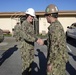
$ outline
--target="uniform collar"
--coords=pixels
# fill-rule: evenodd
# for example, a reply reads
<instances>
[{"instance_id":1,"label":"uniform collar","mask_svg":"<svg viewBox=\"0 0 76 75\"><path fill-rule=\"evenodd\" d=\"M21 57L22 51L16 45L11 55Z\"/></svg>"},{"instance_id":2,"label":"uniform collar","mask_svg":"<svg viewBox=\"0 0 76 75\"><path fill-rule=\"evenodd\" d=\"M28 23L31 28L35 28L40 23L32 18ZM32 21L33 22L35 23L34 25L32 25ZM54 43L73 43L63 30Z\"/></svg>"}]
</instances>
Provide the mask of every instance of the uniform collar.
<instances>
[{"instance_id":1,"label":"uniform collar","mask_svg":"<svg viewBox=\"0 0 76 75\"><path fill-rule=\"evenodd\" d=\"M48 31L52 25L56 25L54 23L58 22L58 20L53 21L55 22L50 23L50 26L48 28Z\"/></svg>"}]
</instances>

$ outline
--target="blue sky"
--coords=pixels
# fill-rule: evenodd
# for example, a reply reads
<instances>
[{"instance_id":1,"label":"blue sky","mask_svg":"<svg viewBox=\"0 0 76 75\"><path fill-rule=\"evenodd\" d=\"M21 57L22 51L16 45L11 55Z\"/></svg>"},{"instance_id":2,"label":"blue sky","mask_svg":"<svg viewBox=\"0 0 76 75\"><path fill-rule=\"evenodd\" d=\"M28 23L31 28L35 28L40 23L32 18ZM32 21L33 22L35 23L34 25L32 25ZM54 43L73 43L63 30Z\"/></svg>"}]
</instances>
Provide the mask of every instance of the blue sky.
<instances>
[{"instance_id":1,"label":"blue sky","mask_svg":"<svg viewBox=\"0 0 76 75\"><path fill-rule=\"evenodd\" d=\"M52 4L54 4L58 6L59 10L76 10L76 0L0 0L0 12L18 12L16 11L21 12L27 11L26 10L26 9L31 7L35 9L37 11L44 11L47 5Z\"/></svg>"}]
</instances>

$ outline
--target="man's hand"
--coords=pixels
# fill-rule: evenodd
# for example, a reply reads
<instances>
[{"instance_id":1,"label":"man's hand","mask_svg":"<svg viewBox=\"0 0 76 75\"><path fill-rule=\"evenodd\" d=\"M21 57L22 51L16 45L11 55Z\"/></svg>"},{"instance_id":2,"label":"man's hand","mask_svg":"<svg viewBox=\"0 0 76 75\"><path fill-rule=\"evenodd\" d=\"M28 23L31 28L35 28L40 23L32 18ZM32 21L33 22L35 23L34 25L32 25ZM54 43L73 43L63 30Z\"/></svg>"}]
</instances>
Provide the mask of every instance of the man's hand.
<instances>
[{"instance_id":1,"label":"man's hand","mask_svg":"<svg viewBox=\"0 0 76 75\"><path fill-rule=\"evenodd\" d=\"M39 45L43 45L44 43L42 39L38 38L37 42Z\"/></svg>"},{"instance_id":2,"label":"man's hand","mask_svg":"<svg viewBox=\"0 0 76 75\"><path fill-rule=\"evenodd\" d=\"M50 64L48 65L47 66L47 71L50 72L51 72L52 68L52 65Z\"/></svg>"}]
</instances>

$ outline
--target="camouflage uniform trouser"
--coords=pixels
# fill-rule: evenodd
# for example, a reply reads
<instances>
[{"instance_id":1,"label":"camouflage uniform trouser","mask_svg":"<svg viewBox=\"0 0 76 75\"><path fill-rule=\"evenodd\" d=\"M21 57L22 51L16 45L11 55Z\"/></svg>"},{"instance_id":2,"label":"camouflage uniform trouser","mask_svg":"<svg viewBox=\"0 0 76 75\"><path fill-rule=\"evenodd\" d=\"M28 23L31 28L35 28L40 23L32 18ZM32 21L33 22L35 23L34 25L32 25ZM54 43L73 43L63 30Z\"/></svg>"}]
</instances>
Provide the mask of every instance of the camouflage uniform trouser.
<instances>
[{"instance_id":1,"label":"camouflage uniform trouser","mask_svg":"<svg viewBox=\"0 0 76 75\"><path fill-rule=\"evenodd\" d=\"M25 43L23 43L22 47L20 49L21 53L22 65L22 73L25 73L22 75L28 75L28 71L30 74L31 70L31 65L34 60L34 49L30 49L27 47L25 47Z\"/></svg>"},{"instance_id":2,"label":"camouflage uniform trouser","mask_svg":"<svg viewBox=\"0 0 76 75\"><path fill-rule=\"evenodd\" d=\"M19 41L20 37L19 38L19 34L17 34L14 36L16 41Z\"/></svg>"},{"instance_id":3,"label":"camouflage uniform trouser","mask_svg":"<svg viewBox=\"0 0 76 75\"><path fill-rule=\"evenodd\" d=\"M66 72L65 63L60 64L62 65L58 64L54 64L54 68L52 65L52 69L51 72L47 72L47 75L66 75Z\"/></svg>"}]
</instances>

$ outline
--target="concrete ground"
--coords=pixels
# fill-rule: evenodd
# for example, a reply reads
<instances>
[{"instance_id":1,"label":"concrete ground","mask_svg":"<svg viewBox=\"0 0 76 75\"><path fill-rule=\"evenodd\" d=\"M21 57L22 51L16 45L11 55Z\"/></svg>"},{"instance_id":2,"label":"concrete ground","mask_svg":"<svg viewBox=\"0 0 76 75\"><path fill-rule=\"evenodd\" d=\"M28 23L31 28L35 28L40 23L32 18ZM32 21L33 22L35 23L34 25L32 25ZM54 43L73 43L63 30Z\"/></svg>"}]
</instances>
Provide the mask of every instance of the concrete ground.
<instances>
[{"instance_id":1,"label":"concrete ground","mask_svg":"<svg viewBox=\"0 0 76 75\"><path fill-rule=\"evenodd\" d=\"M21 72L21 63L22 65L20 51L17 47L18 41L17 43L13 37L5 37L5 40L1 43L0 44L0 75L22 75ZM32 74L30 75L46 75L46 60L47 52L47 48L44 44L44 46L41 46L36 43L35 44L35 55L34 62L32 67L33 71L32 69ZM68 49L69 55L69 63L68 61L67 66L66 71L67 75L76 75L76 45L76 41L75 41L71 40L71 41L67 43L68 47L69 51ZM71 42L73 41L73 44ZM74 44L75 42L75 45L72 45Z\"/></svg>"},{"instance_id":2,"label":"concrete ground","mask_svg":"<svg viewBox=\"0 0 76 75\"><path fill-rule=\"evenodd\" d=\"M20 52L17 47L17 45L18 43L14 41L16 40L12 37L5 37L4 41L1 43L0 44L0 75L22 75L21 72L21 57Z\"/></svg>"}]
</instances>

